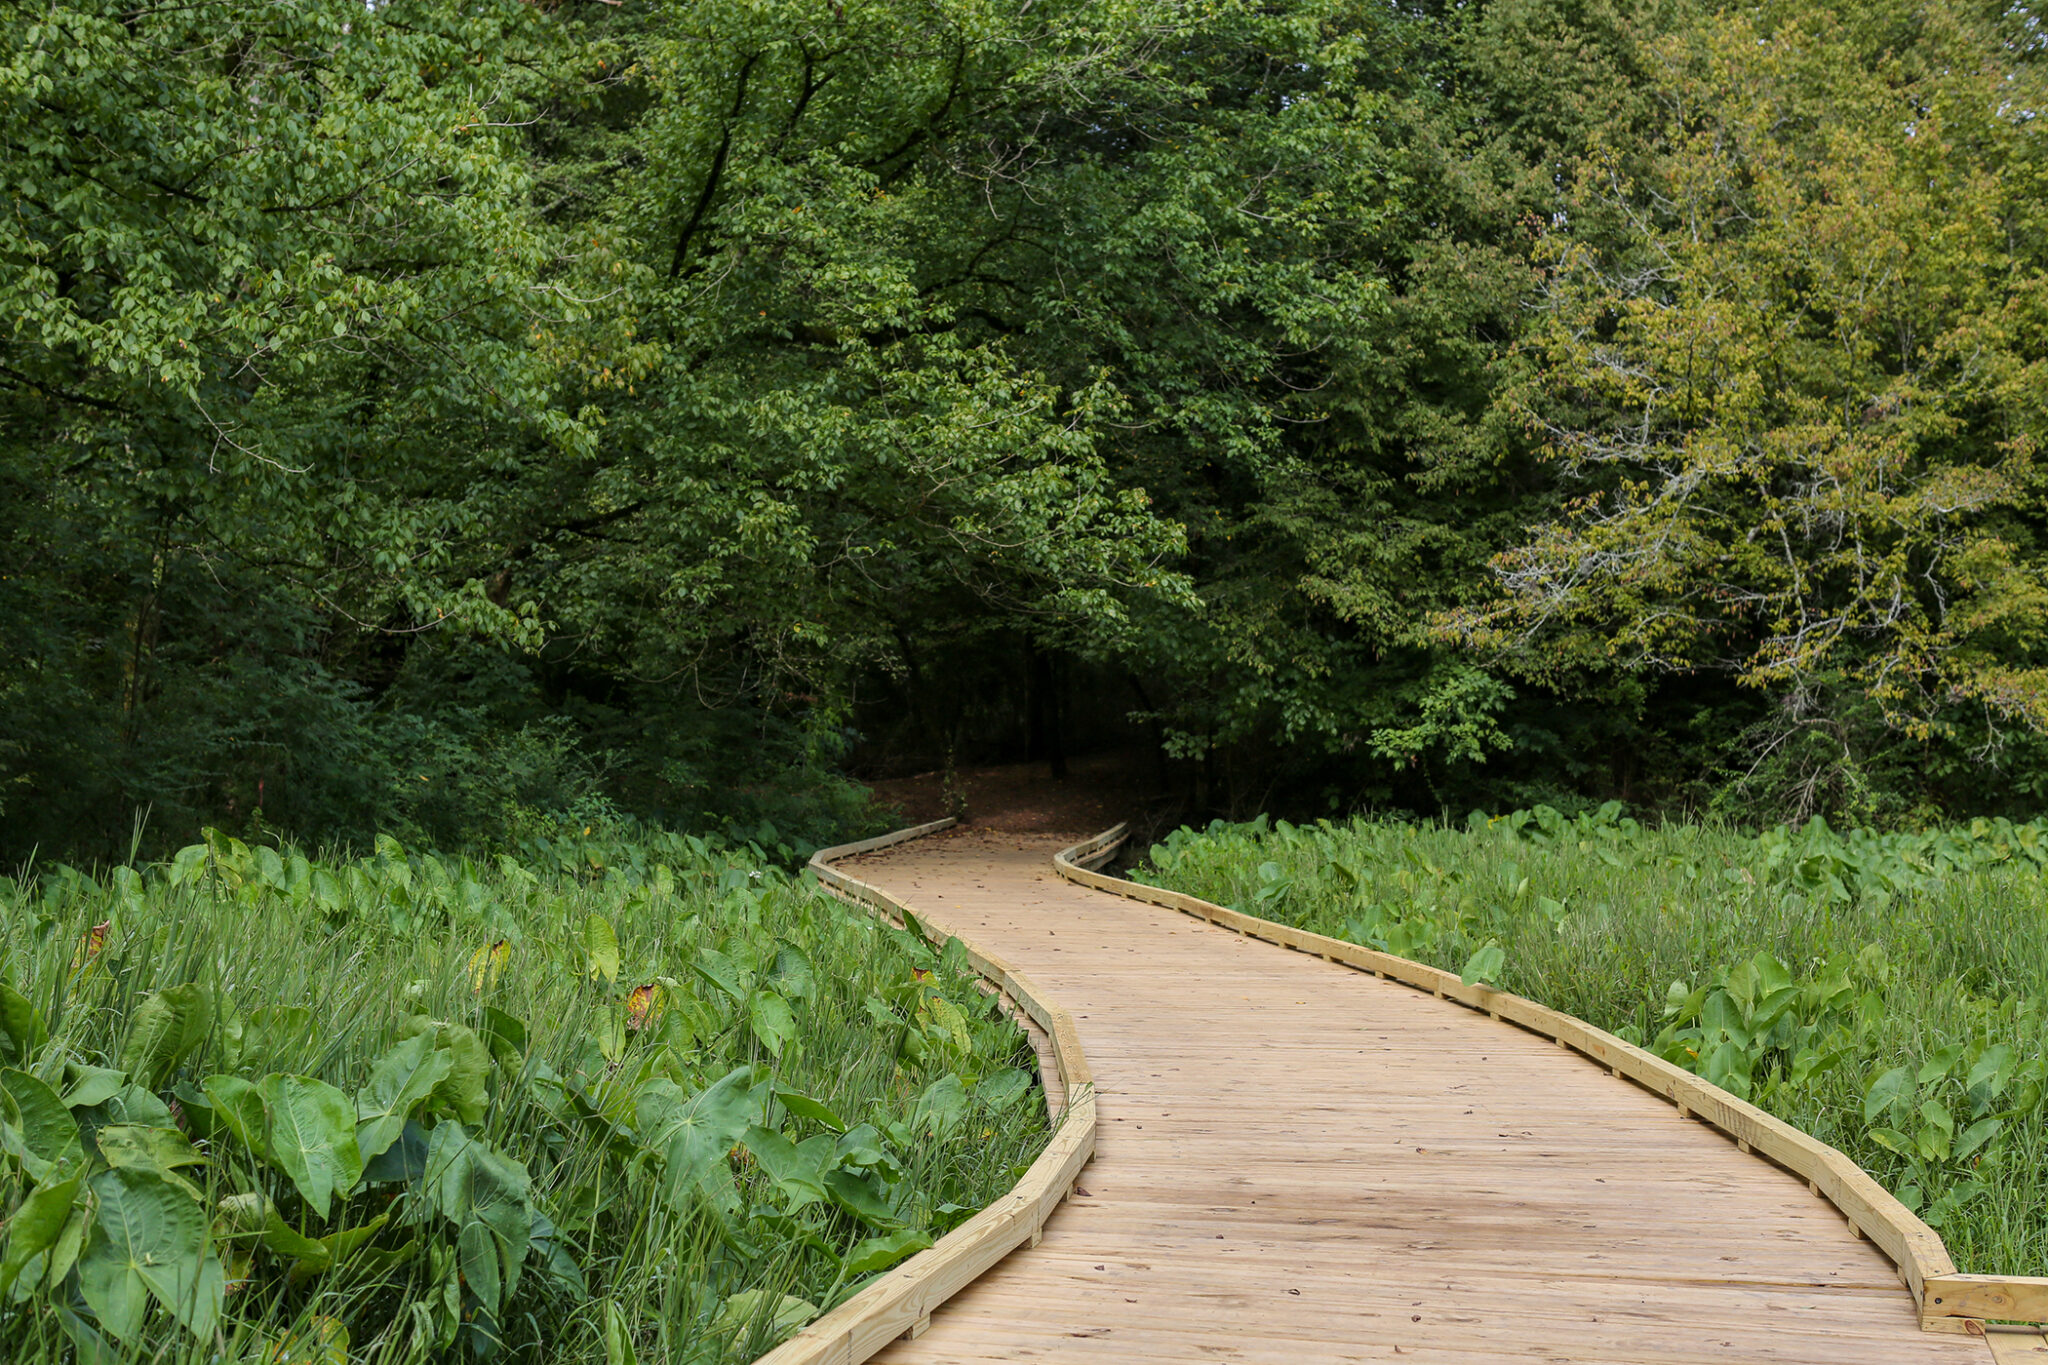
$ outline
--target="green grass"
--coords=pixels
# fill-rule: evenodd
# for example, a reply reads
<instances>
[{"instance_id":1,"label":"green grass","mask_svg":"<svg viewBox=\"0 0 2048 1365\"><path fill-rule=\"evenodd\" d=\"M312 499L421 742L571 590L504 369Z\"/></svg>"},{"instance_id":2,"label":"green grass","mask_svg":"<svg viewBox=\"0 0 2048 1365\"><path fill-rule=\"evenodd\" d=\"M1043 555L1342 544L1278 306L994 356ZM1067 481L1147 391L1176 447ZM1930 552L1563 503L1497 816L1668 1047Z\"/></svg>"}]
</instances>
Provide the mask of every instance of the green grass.
<instances>
[{"instance_id":1,"label":"green grass","mask_svg":"<svg viewBox=\"0 0 2048 1365\"><path fill-rule=\"evenodd\" d=\"M1643 828L1613 807L1571 820L1545 809L1451 827L1362 821L1304 827L1258 822L1174 833L1133 876L1254 914L1455 970L1585 1019L1689 1068L1848 1153L1941 1232L1960 1268L1977 1273L2048 1275L2048 874L2048 837L2041 826L1988 821L1923 835L1838 834L1819 824L1756 836L1700 827Z\"/></svg>"},{"instance_id":2,"label":"green grass","mask_svg":"<svg viewBox=\"0 0 2048 1365\"><path fill-rule=\"evenodd\" d=\"M95 878L53 868L0 884L0 1207L10 1214L0 1296L0 1360L405 1362L488 1359L566 1364L745 1361L1014 1184L1048 1136L1029 1040L981 994L957 944L941 953L718 841L653 834L632 842L538 842L524 864L420 857L383 840L375 856L331 865L216 837L162 867Z\"/></svg>"}]
</instances>

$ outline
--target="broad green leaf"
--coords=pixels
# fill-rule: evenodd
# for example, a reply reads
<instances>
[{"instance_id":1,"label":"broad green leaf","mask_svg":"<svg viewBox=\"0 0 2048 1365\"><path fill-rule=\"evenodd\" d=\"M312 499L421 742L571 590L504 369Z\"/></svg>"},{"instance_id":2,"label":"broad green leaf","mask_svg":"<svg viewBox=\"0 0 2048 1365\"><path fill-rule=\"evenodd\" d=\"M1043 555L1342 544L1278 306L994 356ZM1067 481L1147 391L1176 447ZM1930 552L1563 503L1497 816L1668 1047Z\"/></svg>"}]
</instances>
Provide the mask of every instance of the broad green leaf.
<instances>
[{"instance_id":1,"label":"broad green leaf","mask_svg":"<svg viewBox=\"0 0 2048 1365\"><path fill-rule=\"evenodd\" d=\"M796 1091L778 1088L775 1092L775 1096L791 1114L820 1123L836 1132L843 1132L847 1125L838 1114L822 1103L811 1097Z\"/></svg>"},{"instance_id":2,"label":"broad green leaf","mask_svg":"<svg viewBox=\"0 0 2048 1365\"><path fill-rule=\"evenodd\" d=\"M423 1185L434 1208L455 1224L464 1246L472 1249L484 1245L476 1239L486 1233L495 1255L501 1299L508 1300L516 1294L522 1266L528 1251L534 1215L526 1167L468 1134L459 1122L443 1121L431 1133ZM472 1226L482 1229L481 1233L469 1232Z\"/></svg>"},{"instance_id":3,"label":"broad green leaf","mask_svg":"<svg viewBox=\"0 0 2048 1365\"><path fill-rule=\"evenodd\" d=\"M773 991L763 990L755 993L750 1008L750 1021L754 1035L772 1055L780 1057L787 1046L796 1037L797 1029L795 1018L787 1000Z\"/></svg>"},{"instance_id":4,"label":"broad green leaf","mask_svg":"<svg viewBox=\"0 0 2048 1365\"><path fill-rule=\"evenodd\" d=\"M328 1217L334 1192L351 1190L362 1175L363 1163L355 1138L355 1116L346 1096L334 1087L311 1077L271 1074L258 1084L266 1121L265 1140L270 1160L281 1169L322 1219Z\"/></svg>"},{"instance_id":5,"label":"broad green leaf","mask_svg":"<svg viewBox=\"0 0 2048 1365\"><path fill-rule=\"evenodd\" d=\"M70 1061L66 1066L67 1086L62 1097L64 1105L72 1109L89 1108L103 1103L123 1088L127 1081L126 1074L118 1069L98 1067Z\"/></svg>"},{"instance_id":6,"label":"broad green leaf","mask_svg":"<svg viewBox=\"0 0 2048 1365\"><path fill-rule=\"evenodd\" d=\"M927 1126L936 1134L945 1134L963 1118L969 1106L964 1084L957 1074L947 1073L927 1087L914 1104L912 1113L913 1121Z\"/></svg>"},{"instance_id":7,"label":"broad green leaf","mask_svg":"<svg viewBox=\"0 0 2048 1365\"><path fill-rule=\"evenodd\" d=\"M1987 1117L1971 1124L1956 1138L1951 1159L1960 1160L1970 1156L1997 1136L2003 1128L2004 1120L1997 1117Z\"/></svg>"},{"instance_id":8,"label":"broad green leaf","mask_svg":"<svg viewBox=\"0 0 2048 1365\"><path fill-rule=\"evenodd\" d=\"M202 983L193 982L159 991L143 1000L133 1011L119 1064L137 1084L154 1089L168 1072L205 1041L214 1021L213 992Z\"/></svg>"},{"instance_id":9,"label":"broad green leaf","mask_svg":"<svg viewBox=\"0 0 2048 1365\"><path fill-rule=\"evenodd\" d=\"M383 1153L400 1135L409 1116L454 1070L454 1056L449 1050L435 1047L432 1036L423 1032L405 1040L381 1055L372 1065L370 1077L356 1099L356 1139L359 1156L367 1163Z\"/></svg>"},{"instance_id":10,"label":"broad green leaf","mask_svg":"<svg viewBox=\"0 0 2048 1365\"><path fill-rule=\"evenodd\" d=\"M10 984L0 980L0 1062L25 1068L36 1059L47 1041L47 1033L42 1016L29 1000Z\"/></svg>"},{"instance_id":11,"label":"broad green leaf","mask_svg":"<svg viewBox=\"0 0 2048 1365\"><path fill-rule=\"evenodd\" d=\"M826 1165L831 1160L834 1138L822 1134L799 1145L778 1132L757 1124L749 1127L740 1140L753 1155L760 1170L788 1201L786 1207L791 1210L827 1199L823 1178Z\"/></svg>"},{"instance_id":12,"label":"broad green leaf","mask_svg":"<svg viewBox=\"0 0 2048 1365\"><path fill-rule=\"evenodd\" d=\"M262 1244L273 1253L295 1262L299 1269L315 1272L326 1269L331 1262L330 1250L320 1241L304 1235L286 1223L273 1208L267 1210L261 1234Z\"/></svg>"},{"instance_id":13,"label":"broad green leaf","mask_svg":"<svg viewBox=\"0 0 2048 1365\"><path fill-rule=\"evenodd\" d=\"M700 948L693 963L693 970L702 978L725 994L736 1004L744 1002L745 991L737 965L724 954L709 948Z\"/></svg>"},{"instance_id":14,"label":"broad green leaf","mask_svg":"<svg viewBox=\"0 0 2048 1365\"><path fill-rule=\"evenodd\" d=\"M167 1104L155 1093L131 1082L122 1086L100 1106L100 1112L105 1122L156 1127L175 1127L175 1120Z\"/></svg>"},{"instance_id":15,"label":"broad green leaf","mask_svg":"<svg viewBox=\"0 0 2048 1365\"><path fill-rule=\"evenodd\" d=\"M54 1091L40 1079L22 1070L0 1070L0 1145L17 1158L32 1179L39 1183L49 1177L64 1178L63 1172L79 1170L85 1158L79 1125Z\"/></svg>"},{"instance_id":16,"label":"broad green leaf","mask_svg":"<svg viewBox=\"0 0 2048 1365\"><path fill-rule=\"evenodd\" d=\"M862 1177L842 1169L827 1172L823 1181L828 1197L841 1208L877 1228L891 1230L902 1227L902 1220L891 1206L878 1177Z\"/></svg>"},{"instance_id":17,"label":"broad green leaf","mask_svg":"<svg viewBox=\"0 0 2048 1365\"><path fill-rule=\"evenodd\" d=\"M497 1243L490 1230L477 1220L463 1224L458 1235L457 1252L466 1288L483 1305L484 1311L495 1316L499 1309L503 1292L502 1264Z\"/></svg>"},{"instance_id":18,"label":"broad green leaf","mask_svg":"<svg viewBox=\"0 0 2048 1365\"><path fill-rule=\"evenodd\" d=\"M700 1195L729 1210L736 1204L726 1153L761 1115L762 1099L753 1089L754 1071L750 1066L732 1071L696 1095L685 1099L671 1083L656 1081L644 1087L636 1101L636 1119L643 1145L664 1154L663 1195L673 1208L686 1209Z\"/></svg>"},{"instance_id":19,"label":"broad green leaf","mask_svg":"<svg viewBox=\"0 0 2048 1365\"><path fill-rule=\"evenodd\" d=\"M1017 1068L1008 1068L989 1073L975 1086L975 1097L982 1103L998 1109L1014 1102L1029 1090L1033 1077L1033 1073Z\"/></svg>"},{"instance_id":20,"label":"broad green leaf","mask_svg":"<svg viewBox=\"0 0 2048 1365\"><path fill-rule=\"evenodd\" d=\"M1960 1059L1962 1048L1957 1043L1942 1048L1924 1062L1917 1074L1918 1085L1927 1086L1944 1077L1954 1068Z\"/></svg>"},{"instance_id":21,"label":"broad green leaf","mask_svg":"<svg viewBox=\"0 0 2048 1365\"><path fill-rule=\"evenodd\" d=\"M1969 1071L1965 1089L1972 1090L1987 1086L1990 1094L1996 1096L2009 1078L2013 1051L2012 1045L2002 1043L1987 1049Z\"/></svg>"},{"instance_id":22,"label":"broad green leaf","mask_svg":"<svg viewBox=\"0 0 2048 1365\"><path fill-rule=\"evenodd\" d=\"M481 1122L488 1105L487 1084L492 1064L489 1052L475 1032L464 1026L449 1024L438 1027L439 1047L447 1053L451 1063L449 1073L435 1085L426 1102L427 1109L432 1113L450 1114L469 1127Z\"/></svg>"},{"instance_id":23,"label":"broad green leaf","mask_svg":"<svg viewBox=\"0 0 2048 1365\"><path fill-rule=\"evenodd\" d=\"M1912 1089L1912 1071L1906 1067L1897 1067L1878 1077L1867 1090L1864 1100L1865 1123L1875 1123L1881 1115L1890 1110L1903 1110Z\"/></svg>"},{"instance_id":24,"label":"broad green leaf","mask_svg":"<svg viewBox=\"0 0 2048 1365\"><path fill-rule=\"evenodd\" d=\"M1496 980L1505 960L1505 951L1499 944L1490 942L1470 955L1461 972L1461 982L1468 986L1484 982L1490 984Z\"/></svg>"},{"instance_id":25,"label":"broad green leaf","mask_svg":"<svg viewBox=\"0 0 2048 1365\"><path fill-rule=\"evenodd\" d=\"M255 1084L239 1077L223 1075L206 1078L202 1088L220 1122L242 1145L259 1158L268 1159L269 1149L265 1138L266 1130L263 1099Z\"/></svg>"},{"instance_id":26,"label":"broad green leaf","mask_svg":"<svg viewBox=\"0 0 2048 1365\"><path fill-rule=\"evenodd\" d=\"M815 971L810 959L798 946L780 940L769 975L779 991L786 996L797 999L809 999L816 993Z\"/></svg>"},{"instance_id":27,"label":"broad green leaf","mask_svg":"<svg viewBox=\"0 0 2048 1365\"><path fill-rule=\"evenodd\" d=\"M929 1235L916 1229L906 1229L889 1235L867 1239L858 1244L847 1254L842 1267L843 1274L849 1279L887 1269L905 1257L928 1248L933 1244Z\"/></svg>"},{"instance_id":28,"label":"broad green leaf","mask_svg":"<svg viewBox=\"0 0 2048 1365\"><path fill-rule=\"evenodd\" d=\"M112 1168L146 1170L159 1175L197 1200L204 1200L204 1193L192 1181L178 1173L181 1167L203 1166L206 1160L177 1129L128 1125L109 1125L98 1129L95 1138L101 1156Z\"/></svg>"},{"instance_id":29,"label":"broad green leaf","mask_svg":"<svg viewBox=\"0 0 2048 1365\"><path fill-rule=\"evenodd\" d=\"M586 919L583 934L583 941L591 976L609 982L617 979L620 969L620 953L615 931L609 921L599 914L592 913Z\"/></svg>"},{"instance_id":30,"label":"broad green leaf","mask_svg":"<svg viewBox=\"0 0 2048 1365\"><path fill-rule=\"evenodd\" d=\"M1920 1115L1925 1122L1945 1134L1954 1134L1954 1124L1952 1116L1945 1105L1936 1100L1931 1099L1922 1103L1919 1109Z\"/></svg>"},{"instance_id":31,"label":"broad green leaf","mask_svg":"<svg viewBox=\"0 0 2048 1365\"><path fill-rule=\"evenodd\" d=\"M523 1022L497 1007L486 1005L483 1010L483 1024L480 1032L488 1050L499 1067L511 1075L519 1072L528 1044L528 1032Z\"/></svg>"},{"instance_id":32,"label":"broad green leaf","mask_svg":"<svg viewBox=\"0 0 2048 1365\"><path fill-rule=\"evenodd\" d=\"M338 1264L346 1262L361 1247L371 1239L389 1222L391 1214L387 1212L378 1215L365 1224L324 1235L317 1240L326 1248L331 1262Z\"/></svg>"},{"instance_id":33,"label":"broad green leaf","mask_svg":"<svg viewBox=\"0 0 2048 1365\"><path fill-rule=\"evenodd\" d=\"M72 1212L73 1205L83 1180L82 1174L75 1174L61 1182L40 1186L26 1196L6 1224L8 1231L4 1257L0 1257L0 1301L31 1262L56 1245Z\"/></svg>"},{"instance_id":34,"label":"broad green leaf","mask_svg":"<svg viewBox=\"0 0 2048 1365\"><path fill-rule=\"evenodd\" d=\"M815 1318L819 1310L815 1304L805 1300L760 1289L748 1289L731 1296L722 1303L710 1329L716 1334L736 1338L757 1328L765 1340L776 1340Z\"/></svg>"},{"instance_id":35,"label":"broad green leaf","mask_svg":"<svg viewBox=\"0 0 2048 1365\"><path fill-rule=\"evenodd\" d=\"M151 1296L201 1339L210 1336L222 1305L225 1275L210 1243L204 1214L188 1196L151 1172L119 1169L105 1172L91 1180L99 1208L77 1266L80 1289L105 1330L124 1342L137 1343L148 1300Z\"/></svg>"}]
</instances>

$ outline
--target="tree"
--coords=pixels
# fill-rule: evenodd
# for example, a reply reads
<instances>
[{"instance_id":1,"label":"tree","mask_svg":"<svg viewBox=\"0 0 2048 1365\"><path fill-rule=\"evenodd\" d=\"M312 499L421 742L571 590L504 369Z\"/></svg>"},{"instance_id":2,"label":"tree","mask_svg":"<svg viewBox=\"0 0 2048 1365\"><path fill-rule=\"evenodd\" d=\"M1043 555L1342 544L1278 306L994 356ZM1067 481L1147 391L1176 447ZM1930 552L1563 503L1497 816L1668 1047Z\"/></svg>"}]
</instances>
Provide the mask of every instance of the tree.
<instances>
[{"instance_id":1,"label":"tree","mask_svg":"<svg viewBox=\"0 0 2048 1365\"><path fill-rule=\"evenodd\" d=\"M1828 776L1802 756L1785 797L1809 808L1889 732L1985 753L2048 722L2037 465L2044 311L2036 70L1965 11L1917 11L1903 28L1883 12L1844 19L1815 6L1723 13L1647 43L1661 118L1649 151L1618 136L1596 142L1575 164L1573 209L1546 238L1547 269L1530 379L1507 397L1577 487L1570 508L1498 560L1498 598L1445 615L1450 638L1511 650L1527 676L1556 676L1584 666L1727 675L1772 697L1772 715L1745 740L1752 760L1811 730L1827 735Z\"/></svg>"}]
</instances>

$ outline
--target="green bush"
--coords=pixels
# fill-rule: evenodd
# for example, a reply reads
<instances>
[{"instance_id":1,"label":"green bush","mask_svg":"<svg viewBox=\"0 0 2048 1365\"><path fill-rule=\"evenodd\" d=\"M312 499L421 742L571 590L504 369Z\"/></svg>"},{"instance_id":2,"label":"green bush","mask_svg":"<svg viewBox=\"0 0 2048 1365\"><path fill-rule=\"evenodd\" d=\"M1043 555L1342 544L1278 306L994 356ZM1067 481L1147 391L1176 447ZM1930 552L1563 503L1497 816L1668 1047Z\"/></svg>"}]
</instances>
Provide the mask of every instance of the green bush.
<instances>
[{"instance_id":1,"label":"green bush","mask_svg":"<svg viewBox=\"0 0 2048 1365\"><path fill-rule=\"evenodd\" d=\"M475 1360L716 1362L747 1359L972 1213L1014 1182L1042 1144L1046 1128L1029 1042L980 990L963 954L855 913L747 851L690 836L535 840L528 860L442 860L380 838L373 856L334 863L212 834L163 866L93 878L63 867L0 883L0 1202L9 1212L0 1281L0 1359L301 1362Z\"/></svg>"}]
</instances>

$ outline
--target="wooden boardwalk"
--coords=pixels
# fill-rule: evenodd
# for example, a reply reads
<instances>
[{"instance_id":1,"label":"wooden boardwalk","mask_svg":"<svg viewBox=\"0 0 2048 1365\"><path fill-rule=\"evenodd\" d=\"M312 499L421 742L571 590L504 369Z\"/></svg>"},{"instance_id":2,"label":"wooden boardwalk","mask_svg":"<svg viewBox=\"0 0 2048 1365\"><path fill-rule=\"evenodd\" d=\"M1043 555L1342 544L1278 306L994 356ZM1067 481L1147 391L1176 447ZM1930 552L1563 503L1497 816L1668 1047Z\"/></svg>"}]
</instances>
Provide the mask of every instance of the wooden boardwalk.
<instances>
[{"instance_id":1,"label":"wooden boardwalk","mask_svg":"<svg viewBox=\"0 0 2048 1365\"><path fill-rule=\"evenodd\" d=\"M927 1333L887 1347L880 1362L1235 1361L1293 1365L1330 1361L1850 1362L1991 1362L1982 1339L1924 1333L1890 1263L1797 1178L1739 1149L1726 1137L1549 1041L1400 985L1269 946L1173 912L1066 884L1049 861L1068 840L971 830L947 832L841 865L1007 960L1074 1015L1098 1083L1098 1154L1035 1248L1019 1250L936 1312Z\"/></svg>"}]
</instances>

